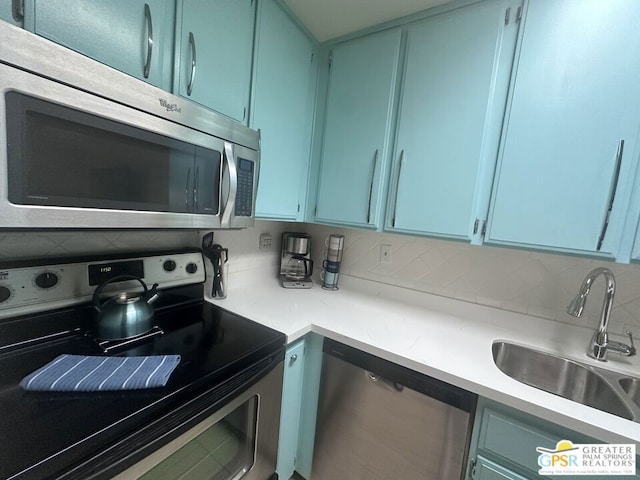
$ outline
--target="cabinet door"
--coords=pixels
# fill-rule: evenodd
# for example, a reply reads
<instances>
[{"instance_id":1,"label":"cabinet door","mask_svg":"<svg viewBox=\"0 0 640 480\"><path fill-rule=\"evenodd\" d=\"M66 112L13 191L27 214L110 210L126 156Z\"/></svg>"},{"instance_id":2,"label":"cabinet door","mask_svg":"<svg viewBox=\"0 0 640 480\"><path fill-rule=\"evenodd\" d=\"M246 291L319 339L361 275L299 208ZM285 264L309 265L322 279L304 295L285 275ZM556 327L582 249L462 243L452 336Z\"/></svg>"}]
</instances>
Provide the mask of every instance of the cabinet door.
<instances>
[{"instance_id":1,"label":"cabinet door","mask_svg":"<svg viewBox=\"0 0 640 480\"><path fill-rule=\"evenodd\" d=\"M525 477L519 475L503 467L478 455L471 478L474 480L526 480Z\"/></svg>"},{"instance_id":2,"label":"cabinet door","mask_svg":"<svg viewBox=\"0 0 640 480\"><path fill-rule=\"evenodd\" d=\"M22 19L24 15L24 8L21 3L14 0L6 0L0 3L0 19L17 26L22 26Z\"/></svg>"},{"instance_id":3,"label":"cabinet door","mask_svg":"<svg viewBox=\"0 0 640 480\"><path fill-rule=\"evenodd\" d=\"M319 180L316 220L326 222L368 227L378 226L382 210L390 145L390 140L400 45L401 31L398 29L354 40L337 46L331 53L330 73L321 170Z\"/></svg>"},{"instance_id":4,"label":"cabinet door","mask_svg":"<svg viewBox=\"0 0 640 480\"><path fill-rule=\"evenodd\" d=\"M176 60L175 91L181 95L241 122L245 122L247 118L253 46L253 37L255 18L255 8L253 0L179 0L178 5L178 32L176 43Z\"/></svg>"},{"instance_id":5,"label":"cabinet door","mask_svg":"<svg viewBox=\"0 0 640 480\"><path fill-rule=\"evenodd\" d=\"M285 356L285 366L283 384L281 415L278 449L277 472L280 478L288 479L292 476L295 468L295 458L297 449L303 379L305 342L303 340L288 347Z\"/></svg>"},{"instance_id":6,"label":"cabinet door","mask_svg":"<svg viewBox=\"0 0 640 480\"><path fill-rule=\"evenodd\" d=\"M175 11L173 3L162 0L112 0L108 1L92 0L26 0L35 3L28 6L25 27L46 38L79 52L126 73L170 91Z\"/></svg>"},{"instance_id":7,"label":"cabinet door","mask_svg":"<svg viewBox=\"0 0 640 480\"><path fill-rule=\"evenodd\" d=\"M391 230L472 240L474 222L486 214L497 153L509 78L518 27L516 12L520 2L498 0L479 3L429 18L408 28L407 52L400 109L390 207L388 211L387 226Z\"/></svg>"},{"instance_id":8,"label":"cabinet door","mask_svg":"<svg viewBox=\"0 0 640 480\"><path fill-rule=\"evenodd\" d=\"M627 210L628 184L636 154L634 146L640 124L640 91L637 80L640 76L640 50L628 46L640 44L640 2L633 0L612 0L604 4L597 0L538 0L529 3L525 18L516 75L504 135L502 152L495 179L495 187L487 240L491 242L533 246L556 250L615 253L620 234L622 219Z\"/></svg>"},{"instance_id":9,"label":"cabinet door","mask_svg":"<svg viewBox=\"0 0 640 480\"><path fill-rule=\"evenodd\" d=\"M256 208L256 216L260 218L295 220L299 218L300 205L306 189L306 180L309 162L313 108L313 94L315 90L315 66L312 61L314 45L307 36L278 4L276 0L267 0L260 2L255 55L253 101L250 127L261 130L261 166Z\"/></svg>"}]
</instances>

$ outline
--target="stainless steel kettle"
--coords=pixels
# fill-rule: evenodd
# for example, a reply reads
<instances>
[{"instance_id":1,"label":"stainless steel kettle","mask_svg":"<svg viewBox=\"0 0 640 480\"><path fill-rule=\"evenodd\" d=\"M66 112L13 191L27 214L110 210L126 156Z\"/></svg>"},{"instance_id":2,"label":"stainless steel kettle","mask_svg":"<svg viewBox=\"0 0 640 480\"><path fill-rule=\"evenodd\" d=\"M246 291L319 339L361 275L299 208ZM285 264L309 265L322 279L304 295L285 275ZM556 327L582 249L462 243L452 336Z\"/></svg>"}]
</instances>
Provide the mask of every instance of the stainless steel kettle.
<instances>
[{"instance_id":1,"label":"stainless steel kettle","mask_svg":"<svg viewBox=\"0 0 640 480\"><path fill-rule=\"evenodd\" d=\"M158 298L157 283L149 289L143 280L135 276L123 275L114 277L102 283L95 291L93 295L93 303L98 312L97 323L95 335L99 340L116 340L130 338L150 331L153 327L154 310L151 304ZM105 300L100 298L102 292L108 284L128 280L137 280L144 288L143 293L122 292Z\"/></svg>"}]
</instances>

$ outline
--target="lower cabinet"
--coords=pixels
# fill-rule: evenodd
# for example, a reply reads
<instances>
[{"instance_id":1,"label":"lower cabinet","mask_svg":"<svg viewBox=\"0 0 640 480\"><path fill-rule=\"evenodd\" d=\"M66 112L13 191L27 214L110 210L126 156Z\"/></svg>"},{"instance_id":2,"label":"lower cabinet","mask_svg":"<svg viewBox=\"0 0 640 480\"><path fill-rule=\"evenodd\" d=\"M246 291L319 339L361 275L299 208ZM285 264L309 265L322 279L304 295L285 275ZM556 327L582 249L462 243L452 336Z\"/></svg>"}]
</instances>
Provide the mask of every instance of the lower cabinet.
<instances>
[{"instance_id":1,"label":"lower cabinet","mask_svg":"<svg viewBox=\"0 0 640 480\"><path fill-rule=\"evenodd\" d=\"M285 358L278 453L276 472L280 480L288 480L296 471L306 479L310 479L311 467L315 434L315 425L322 360L322 347L323 337L311 333L287 347Z\"/></svg>"},{"instance_id":2,"label":"lower cabinet","mask_svg":"<svg viewBox=\"0 0 640 480\"><path fill-rule=\"evenodd\" d=\"M525 478L479 455L478 455L473 467L474 471L472 473L471 477L477 480L526 480Z\"/></svg>"},{"instance_id":3,"label":"lower cabinet","mask_svg":"<svg viewBox=\"0 0 640 480\"><path fill-rule=\"evenodd\" d=\"M578 444L607 443L586 436L560 426L491 401L480 398L478 404L469 454L466 480L502 480L506 479L521 480L535 480L557 478L539 474L539 447L550 450L555 450L559 441L565 440ZM580 477L592 480L611 478L610 476L588 475ZM617 478L640 479L637 472L635 476L617 476ZM636 470L640 466L640 459L636 459Z\"/></svg>"}]
</instances>

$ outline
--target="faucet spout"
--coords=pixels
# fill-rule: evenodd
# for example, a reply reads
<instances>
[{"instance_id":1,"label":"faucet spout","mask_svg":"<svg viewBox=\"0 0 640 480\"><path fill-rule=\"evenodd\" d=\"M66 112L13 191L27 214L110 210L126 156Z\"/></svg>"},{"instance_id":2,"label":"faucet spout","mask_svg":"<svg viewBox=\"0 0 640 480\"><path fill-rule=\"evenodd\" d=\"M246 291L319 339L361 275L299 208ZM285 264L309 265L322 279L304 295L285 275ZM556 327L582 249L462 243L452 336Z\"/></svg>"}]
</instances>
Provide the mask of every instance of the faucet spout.
<instances>
[{"instance_id":1,"label":"faucet spout","mask_svg":"<svg viewBox=\"0 0 640 480\"><path fill-rule=\"evenodd\" d=\"M616 287L615 278L612 272L608 268L600 267L591 271L585 278L582 283L578 294L572 301L567 308L567 313L579 318L582 314L586 303L586 299L590 292L593 282L602 274L606 280L606 287L599 324L598 328L594 334L590 345L588 355L600 361L606 361L607 347L615 345L609 341L607 330ZM635 349L629 348L626 354L631 355L635 354ZM621 348L615 348L614 351L625 354ZM620 345L620 342L615 342L616 347Z\"/></svg>"}]
</instances>

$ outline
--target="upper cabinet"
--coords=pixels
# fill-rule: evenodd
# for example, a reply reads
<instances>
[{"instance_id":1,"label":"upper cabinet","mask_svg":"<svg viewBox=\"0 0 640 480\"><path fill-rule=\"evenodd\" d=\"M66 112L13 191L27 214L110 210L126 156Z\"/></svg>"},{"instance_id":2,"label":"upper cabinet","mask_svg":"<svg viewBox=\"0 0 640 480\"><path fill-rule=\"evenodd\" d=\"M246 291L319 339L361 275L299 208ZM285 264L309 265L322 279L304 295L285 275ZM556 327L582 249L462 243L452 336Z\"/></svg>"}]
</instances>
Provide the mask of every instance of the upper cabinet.
<instances>
[{"instance_id":1,"label":"upper cabinet","mask_svg":"<svg viewBox=\"0 0 640 480\"><path fill-rule=\"evenodd\" d=\"M479 241L480 225L487 211L493 175L518 29L520 2L498 0L482 2L431 17L408 27L405 66L400 103L395 152L386 222L386 229L394 231Z\"/></svg>"},{"instance_id":2,"label":"upper cabinet","mask_svg":"<svg viewBox=\"0 0 640 480\"><path fill-rule=\"evenodd\" d=\"M330 52L330 69L325 127L318 191L316 221L375 228L380 226L385 198L388 161L390 155L393 112L401 41L400 28L336 45Z\"/></svg>"},{"instance_id":3,"label":"upper cabinet","mask_svg":"<svg viewBox=\"0 0 640 480\"><path fill-rule=\"evenodd\" d=\"M261 160L260 177L256 205L256 217L286 220L298 220L302 218L307 183L316 82L316 70L313 43L290 16L279 6L277 0L261 0L259 6L256 40L253 89L250 127L261 130Z\"/></svg>"},{"instance_id":4,"label":"upper cabinet","mask_svg":"<svg viewBox=\"0 0 640 480\"><path fill-rule=\"evenodd\" d=\"M174 91L183 96L241 122L247 123L251 77L254 26L255 22L255 2L251 0L178 0L176 26Z\"/></svg>"},{"instance_id":5,"label":"upper cabinet","mask_svg":"<svg viewBox=\"0 0 640 480\"><path fill-rule=\"evenodd\" d=\"M174 3L161 0L111 0L107 2L98 0L26 0L25 7L24 24L25 28L35 33L88 56L128 74L167 90L171 90L171 76L175 11Z\"/></svg>"},{"instance_id":6,"label":"upper cabinet","mask_svg":"<svg viewBox=\"0 0 640 480\"><path fill-rule=\"evenodd\" d=\"M486 241L493 243L611 256L616 254L629 204L631 184L637 161L637 141L640 125L640 49L631 46L640 45L640 2L633 0L537 0L528 3L508 112L503 134L503 144L496 173Z\"/></svg>"}]
</instances>

